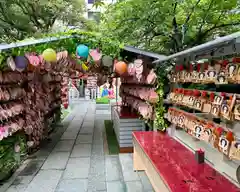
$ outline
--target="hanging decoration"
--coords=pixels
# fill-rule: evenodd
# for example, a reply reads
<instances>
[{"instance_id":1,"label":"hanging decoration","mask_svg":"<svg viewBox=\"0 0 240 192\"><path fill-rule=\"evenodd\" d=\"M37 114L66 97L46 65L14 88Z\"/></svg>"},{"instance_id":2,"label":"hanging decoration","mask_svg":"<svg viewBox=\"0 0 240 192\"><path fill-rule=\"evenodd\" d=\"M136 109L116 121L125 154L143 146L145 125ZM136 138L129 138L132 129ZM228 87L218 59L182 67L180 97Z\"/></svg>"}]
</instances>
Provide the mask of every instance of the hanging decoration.
<instances>
[{"instance_id":1,"label":"hanging decoration","mask_svg":"<svg viewBox=\"0 0 240 192\"><path fill-rule=\"evenodd\" d=\"M84 71L88 71L89 68L88 67L86 63L82 63L82 68Z\"/></svg>"},{"instance_id":2,"label":"hanging decoration","mask_svg":"<svg viewBox=\"0 0 240 192\"><path fill-rule=\"evenodd\" d=\"M134 76L136 71L135 66L133 63L129 63L128 66L128 73L130 76Z\"/></svg>"},{"instance_id":3,"label":"hanging decoration","mask_svg":"<svg viewBox=\"0 0 240 192\"><path fill-rule=\"evenodd\" d=\"M28 53L30 54L25 54L25 56L28 60L30 65L35 66L33 67L38 67L40 65L40 61L41 62L39 57L33 53Z\"/></svg>"},{"instance_id":4,"label":"hanging decoration","mask_svg":"<svg viewBox=\"0 0 240 192\"><path fill-rule=\"evenodd\" d=\"M88 58L89 53L89 49L86 45L80 44L82 45L78 45L77 48L76 52L77 56L77 57L81 59L81 58L86 59Z\"/></svg>"},{"instance_id":5,"label":"hanging decoration","mask_svg":"<svg viewBox=\"0 0 240 192\"><path fill-rule=\"evenodd\" d=\"M48 62L56 62L57 60L57 55L55 51L53 49L49 48L45 50L44 50L42 54L44 60Z\"/></svg>"},{"instance_id":6,"label":"hanging decoration","mask_svg":"<svg viewBox=\"0 0 240 192\"><path fill-rule=\"evenodd\" d=\"M28 59L24 56L16 56L14 60L16 68L17 71L21 72L25 70L27 68L28 64Z\"/></svg>"},{"instance_id":7,"label":"hanging decoration","mask_svg":"<svg viewBox=\"0 0 240 192\"><path fill-rule=\"evenodd\" d=\"M102 55L97 49L92 49L94 50L90 50L90 54L89 54L92 58L94 62L96 65L100 65L101 61Z\"/></svg>"},{"instance_id":8,"label":"hanging decoration","mask_svg":"<svg viewBox=\"0 0 240 192\"><path fill-rule=\"evenodd\" d=\"M106 55L102 57L102 65L107 67L111 67L113 64L113 58L109 56Z\"/></svg>"},{"instance_id":9,"label":"hanging decoration","mask_svg":"<svg viewBox=\"0 0 240 192\"><path fill-rule=\"evenodd\" d=\"M119 74L120 75L122 75L128 71L128 68L126 63L122 61L120 61L116 63L115 66L115 72Z\"/></svg>"},{"instance_id":10,"label":"hanging decoration","mask_svg":"<svg viewBox=\"0 0 240 192\"><path fill-rule=\"evenodd\" d=\"M139 82L141 80L143 71L143 61L140 59L136 59L134 62L135 71L136 73L136 77L138 80Z\"/></svg>"}]
</instances>

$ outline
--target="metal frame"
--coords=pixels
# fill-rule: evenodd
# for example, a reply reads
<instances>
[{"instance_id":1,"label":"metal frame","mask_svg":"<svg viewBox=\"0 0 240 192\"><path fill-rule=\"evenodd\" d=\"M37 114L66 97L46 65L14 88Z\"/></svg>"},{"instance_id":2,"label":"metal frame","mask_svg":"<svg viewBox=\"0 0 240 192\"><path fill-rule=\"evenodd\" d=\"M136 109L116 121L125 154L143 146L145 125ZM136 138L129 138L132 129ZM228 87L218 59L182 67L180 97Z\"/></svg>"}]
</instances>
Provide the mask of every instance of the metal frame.
<instances>
[{"instance_id":1,"label":"metal frame","mask_svg":"<svg viewBox=\"0 0 240 192\"><path fill-rule=\"evenodd\" d=\"M168 57L165 55L161 55L156 53L150 52L140 49L130 46L126 46L128 45L124 46L123 50L134 53L141 55L142 55L156 59L161 60L161 59L165 59Z\"/></svg>"},{"instance_id":2,"label":"metal frame","mask_svg":"<svg viewBox=\"0 0 240 192\"><path fill-rule=\"evenodd\" d=\"M39 39L32 39L31 41L31 39L19 42L7 44L4 44L0 45L0 51L1 51L14 48L27 46L39 44L51 42L60 40L74 38L79 37L77 36L71 35L73 36L67 36L55 37L51 37Z\"/></svg>"},{"instance_id":3,"label":"metal frame","mask_svg":"<svg viewBox=\"0 0 240 192\"><path fill-rule=\"evenodd\" d=\"M166 57L166 58L159 59L153 62L153 64L155 64L163 62L170 60L174 60L191 61L200 59L205 58L207 58L222 57L226 55L230 55L236 53L240 53L240 32L237 32L230 35L218 38L212 41L194 47L177 53Z\"/></svg>"}]
</instances>

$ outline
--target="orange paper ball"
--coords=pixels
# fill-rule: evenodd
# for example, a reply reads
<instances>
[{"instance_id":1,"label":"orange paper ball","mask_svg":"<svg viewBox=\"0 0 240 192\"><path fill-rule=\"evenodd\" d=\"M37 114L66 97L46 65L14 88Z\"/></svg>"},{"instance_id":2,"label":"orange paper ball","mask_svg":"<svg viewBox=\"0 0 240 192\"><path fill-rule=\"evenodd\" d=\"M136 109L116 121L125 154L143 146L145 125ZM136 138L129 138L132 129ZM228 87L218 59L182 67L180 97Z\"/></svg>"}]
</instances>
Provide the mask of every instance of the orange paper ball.
<instances>
[{"instance_id":1,"label":"orange paper ball","mask_svg":"<svg viewBox=\"0 0 240 192\"><path fill-rule=\"evenodd\" d=\"M120 61L116 63L115 66L115 72L119 74L120 75L124 74L125 73L126 73L128 68L126 63L122 61Z\"/></svg>"}]
</instances>

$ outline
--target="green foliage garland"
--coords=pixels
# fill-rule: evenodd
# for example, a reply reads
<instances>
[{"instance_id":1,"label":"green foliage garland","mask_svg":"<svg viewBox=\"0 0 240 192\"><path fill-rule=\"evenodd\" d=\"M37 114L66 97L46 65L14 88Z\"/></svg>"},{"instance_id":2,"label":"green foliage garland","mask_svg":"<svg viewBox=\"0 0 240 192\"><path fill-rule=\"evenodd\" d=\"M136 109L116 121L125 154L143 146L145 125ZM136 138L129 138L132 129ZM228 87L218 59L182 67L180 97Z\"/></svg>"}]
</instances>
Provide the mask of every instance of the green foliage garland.
<instances>
[{"instance_id":1,"label":"green foliage garland","mask_svg":"<svg viewBox=\"0 0 240 192\"><path fill-rule=\"evenodd\" d=\"M10 176L11 172L15 170L19 165L21 161L21 157L25 157L26 152L27 148L26 143L26 138L24 134L20 133L16 133L16 134L1 141L0 142L0 181L6 179ZM17 144L20 148L20 151L15 151L15 147Z\"/></svg>"},{"instance_id":2,"label":"green foliage garland","mask_svg":"<svg viewBox=\"0 0 240 192\"><path fill-rule=\"evenodd\" d=\"M121 44L118 42L111 41L109 38L102 37L101 34L91 32L87 32L78 30L70 30L67 32L65 32L53 34L45 34L38 38L49 38L54 37L56 38L64 36L74 36L76 37L65 39L60 39L56 41L52 41L45 43L38 44L20 47L12 48L14 49L5 50L0 52L0 71L4 69L5 65L5 62L8 56L16 56L23 55L28 52L34 52L40 54L47 48L51 48L57 51L61 51L66 50L73 56L75 56L76 50L77 45L81 44L85 44L90 48L100 48L100 49L104 55L108 55L113 57L114 58L118 58L119 56ZM26 39L22 42L30 41L36 39Z\"/></svg>"}]
</instances>

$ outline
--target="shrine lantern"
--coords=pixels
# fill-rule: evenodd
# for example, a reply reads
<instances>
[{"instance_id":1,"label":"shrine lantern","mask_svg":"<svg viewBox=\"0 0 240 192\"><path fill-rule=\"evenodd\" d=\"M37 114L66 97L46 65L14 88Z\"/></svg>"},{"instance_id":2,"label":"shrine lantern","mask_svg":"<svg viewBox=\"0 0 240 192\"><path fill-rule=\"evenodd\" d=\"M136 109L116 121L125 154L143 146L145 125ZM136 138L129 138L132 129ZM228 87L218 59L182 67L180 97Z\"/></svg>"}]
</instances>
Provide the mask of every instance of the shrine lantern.
<instances>
[{"instance_id":1,"label":"shrine lantern","mask_svg":"<svg viewBox=\"0 0 240 192\"><path fill-rule=\"evenodd\" d=\"M115 72L119 74L120 75L121 75L127 72L128 68L126 63L122 61L120 61L116 63L115 66Z\"/></svg>"},{"instance_id":2,"label":"shrine lantern","mask_svg":"<svg viewBox=\"0 0 240 192\"><path fill-rule=\"evenodd\" d=\"M82 44L78 46L76 52L77 56L81 58L87 59L89 54L89 48L85 45Z\"/></svg>"},{"instance_id":3,"label":"shrine lantern","mask_svg":"<svg viewBox=\"0 0 240 192\"><path fill-rule=\"evenodd\" d=\"M48 62L56 62L57 60L57 55L55 51L53 49L49 48L45 50L44 50L42 54L44 60Z\"/></svg>"},{"instance_id":4,"label":"shrine lantern","mask_svg":"<svg viewBox=\"0 0 240 192\"><path fill-rule=\"evenodd\" d=\"M28 63L28 59L24 56L16 56L14 61L15 61L16 70L20 72L24 71L27 67L29 62Z\"/></svg>"}]
</instances>

